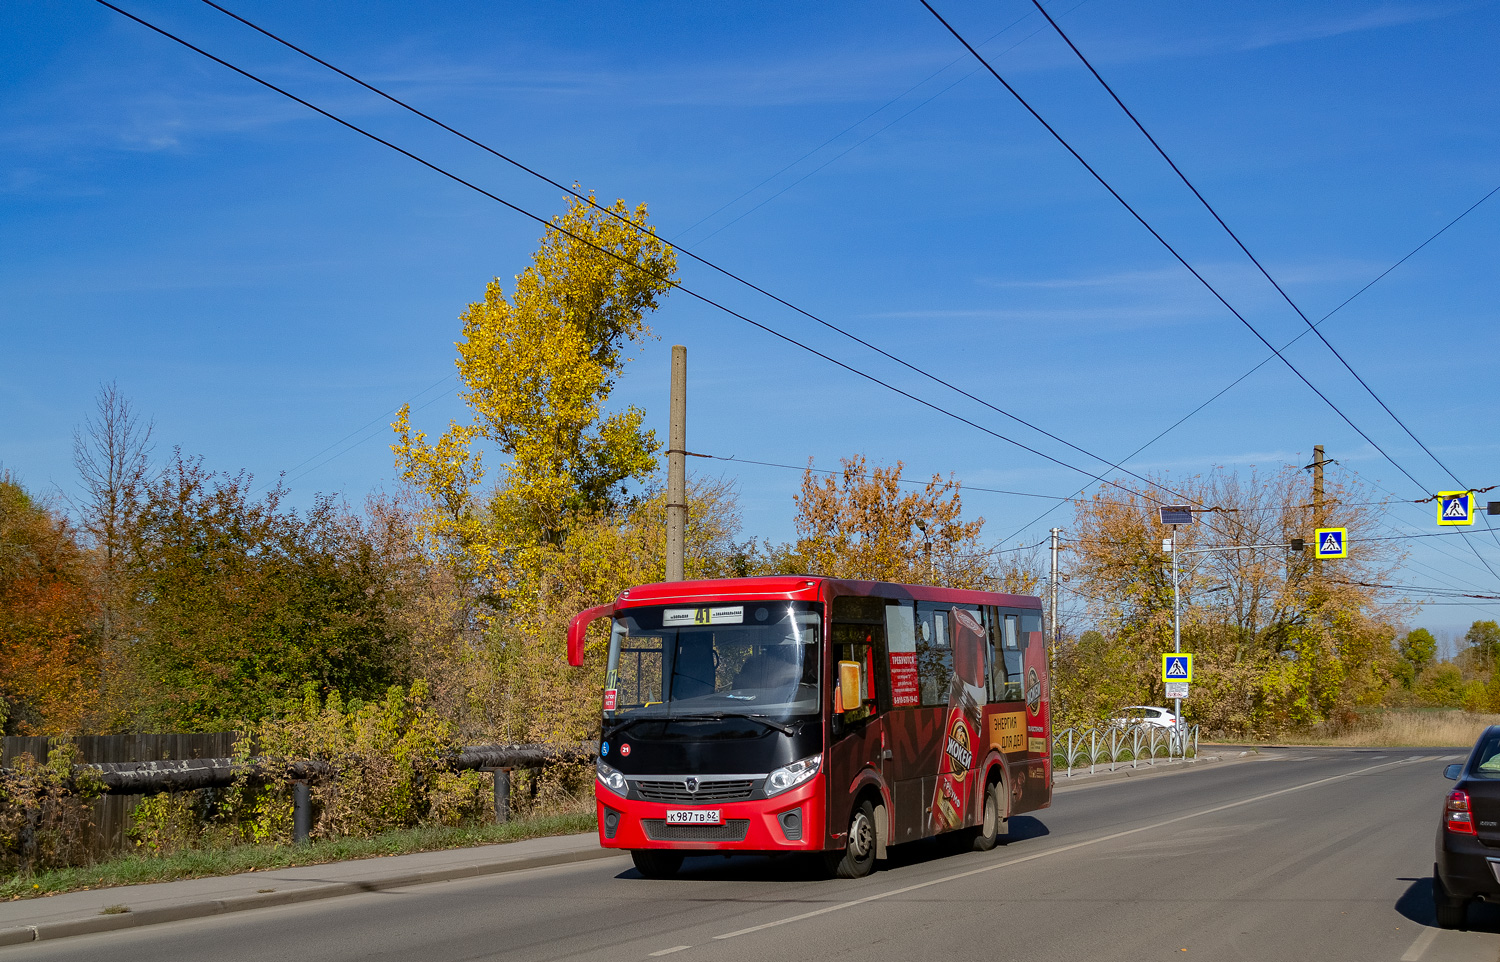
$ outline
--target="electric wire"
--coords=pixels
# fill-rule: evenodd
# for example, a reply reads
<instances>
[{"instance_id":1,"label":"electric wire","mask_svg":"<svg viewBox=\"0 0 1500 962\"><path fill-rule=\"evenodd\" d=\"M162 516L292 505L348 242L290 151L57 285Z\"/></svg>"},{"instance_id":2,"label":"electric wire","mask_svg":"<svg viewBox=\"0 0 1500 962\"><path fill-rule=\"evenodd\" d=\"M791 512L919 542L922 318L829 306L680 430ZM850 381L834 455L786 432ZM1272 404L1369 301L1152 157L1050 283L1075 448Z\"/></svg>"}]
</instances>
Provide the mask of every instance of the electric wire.
<instances>
[{"instance_id":1,"label":"electric wire","mask_svg":"<svg viewBox=\"0 0 1500 962\"><path fill-rule=\"evenodd\" d=\"M787 164L752 187L744 191L681 231L678 237L684 237L703 224L790 170L908 96L946 71L964 61L965 57L961 55L938 69L917 83L867 114L859 120L830 137L819 145ZM1027 12L981 43L982 48L1003 34L1031 17L1031 13ZM978 72L977 68L960 78L960 82ZM919 107L935 99L935 95L918 104ZM1089 0L1082 1L1068 12L1075 10ZM942 89L939 94L953 88L951 86ZM1027 37L1035 36L1040 29ZM910 111L901 117L910 115Z\"/></svg>"},{"instance_id":2,"label":"electric wire","mask_svg":"<svg viewBox=\"0 0 1500 962\"><path fill-rule=\"evenodd\" d=\"M880 355L1007 418L1091 458L1182 499L1182 495L1153 480L1096 455L941 378L780 297L754 283L662 237L661 241L689 258L757 292ZM644 233L642 226L532 168L488 146L210 0L203 2L258 32L502 160ZM104 0L95 1L294 101L433 170L547 227L550 222L428 161L186 41L157 26ZM1045 454L1036 449L991 430L852 367L675 282L667 282L699 300L877 384L1039 456L1106 484L1129 490L1099 475ZM644 269L612 251L599 250L638 270Z\"/></svg>"},{"instance_id":3,"label":"electric wire","mask_svg":"<svg viewBox=\"0 0 1500 962\"><path fill-rule=\"evenodd\" d=\"M964 82L975 75L981 72L979 68L975 68L912 107L869 134L844 149L821 164L797 178L774 193L701 238L697 243L703 243L720 233L779 197L840 159L881 134L931 102ZM1046 27L1040 27L1034 31L1003 50L998 51L997 55L1006 53L1015 49L1042 31ZM985 41L981 42L980 47L985 46L1001 34L1007 31L1017 24L1030 17L1030 13L1015 21ZM1063 15L1073 12L1089 0L1081 0L1067 11ZM962 56L949 63L948 67L963 60ZM802 161L798 160L794 162L792 166ZM896 101L892 100L887 106ZM935 72L932 77L938 76ZM835 139L843 134L836 135ZM772 177L779 176L780 172ZM924 80L922 84L928 82ZM917 89L913 86L912 90ZM881 110L886 109L882 106Z\"/></svg>"},{"instance_id":4,"label":"electric wire","mask_svg":"<svg viewBox=\"0 0 1500 962\"><path fill-rule=\"evenodd\" d=\"M1094 178L1139 223L1186 269L1267 348L1271 350L1291 371L1351 428L1408 478L1420 490L1426 490L1420 482L1361 429L1320 389L1293 364L1195 268L1055 129L1031 105L927 0L919 1L1004 87ZM1500 572L1495 575L1500 581Z\"/></svg>"},{"instance_id":5,"label":"electric wire","mask_svg":"<svg viewBox=\"0 0 1500 962\"><path fill-rule=\"evenodd\" d=\"M1454 471L1428 447L1354 368L1311 320L1198 189L1072 40L1038 0L1031 0L1036 8L1177 176L1237 246L1318 339L1404 432L1457 484L1464 485ZM1500 534L1486 522L1486 526L1500 547Z\"/></svg>"},{"instance_id":6,"label":"electric wire","mask_svg":"<svg viewBox=\"0 0 1500 962\"><path fill-rule=\"evenodd\" d=\"M1452 219L1439 229L1336 306L1316 322L1320 325L1345 307L1434 241L1500 190L1497 186ZM1150 447L1273 360L1274 354L1266 356L1258 363L1207 400L1125 456L1122 460L1126 463ZM1056 505L1024 525L1010 536L1015 537L1044 519L1055 510ZM1282 351L1286 350L1310 332L1302 331L1282 345ZM1088 490L1086 486L1075 493L1074 498ZM1410 499L1399 499L1406 503Z\"/></svg>"},{"instance_id":7,"label":"electric wire","mask_svg":"<svg viewBox=\"0 0 1500 962\"><path fill-rule=\"evenodd\" d=\"M647 270L624 256L600 246L450 171L280 87L106 0L94 0L99 4L354 132L401 154L411 160L549 229L557 231L633 269L650 274ZM674 280L651 275L693 298L861 378L936 412L1049 461L1131 494L1162 504L1166 503L1148 493L1135 491L1119 483L1055 457L896 386L747 316ZM793 309L899 363L1004 415L1106 464L1108 459L1099 458L1082 449L943 381L833 325L802 310L750 283L740 281ZM1180 497L1161 484L1142 477L1146 483ZM729 276L736 277L721 268L713 268Z\"/></svg>"},{"instance_id":8,"label":"electric wire","mask_svg":"<svg viewBox=\"0 0 1500 962\"><path fill-rule=\"evenodd\" d=\"M1224 298L1214 286L1195 268L1074 148L990 63L981 53L926 0L919 1L939 22L1048 132L1146 230L1267 348L1353 430L1412 482L1420 490L1426 491L1425 486L1404 466L1381 447L1373 438L1357 425L1320 389L1308 378L1246 318ZM1498 581L1500 576L1470 543L1470 548ZM1303 319L1316 333L1316 326L1303 315Z\"/></svg>"},{"instance_id":9,"label":"electric wire","mask_svg":"<svg viewBox=\"0 0 1500 962\"><path fill-rule=\"evenodd\" d=\"M333 460L333 458L320 462L301 474L297 473L300 469L359 434L390 416L398 412L401 406L409 405L418 398L454 377L450 373L417 392L396 408L369 421L290 468L286 473L293 476L286 479L287 483L297 479ZM423 407L447 395L446 393L424 403ZM347 453L348 448L338 454Z\"/></svg>"},{"instance_id":10,"label":"electric wire","mask_svg":"<svg viewBox=\"0 0 1500 962\"><path fill-rule=\"evenodd\" d=\"M389 142L382 139L377 136L354 125L328 112L323 110L308 102L294 95L289 92L284 90L257 77L252 74L237 67L203 50L191 44L186 41L171 34L145 21L140 18L133 15L109 3L104 0L98 0L101 4L131 19L136 21L149 28L175 41L180 43L197 52L209 58L214 60L222 65L239 73L246 77L263 85L276 92L281 94L310 109L311 109L348 128L355 132L359 133L365 136L401 153L411 159L428 167L432 169L436 172L440 173L460 183L464 186L470 187L472 189L483 194L491 199L496 201L536 221L545 225L549 224L544 219L530 212L516 206L495 195L490 193L479 187L454 175L447 171L442 169L431 163ZM693 296L700 300L713 306L732 315L765 331L772 334L777 337L790 343L816 354L820 357L833 363L839 366L852 373L870 380L879 385L903 395L909 399L928 407L933 410L947 415L955 418L969 425L992 435L1002 440L1004 440L1014 444L1032 453L1052 461L1058 464L1083 473L1088 474L1096 480L1102 483L1113 484L1106 479L1098 476L1093 475L1088 472L1073 465L1068 464L1057 459L1044 454L1041 452L1031 448L1028 446L1015 441L1012 439L999 434L973 422L967 419L946 410L934 404L923 399L910 394L900 389L886 383L864 372L854 368L839 361L825 354L800 343L789 337L771 329L740 314L710 299L697 294L694 292L684 287L679 283L675 283L672 285L681 289L682 289L691 296ZM466 136L451 128L450 128L438 121L434 120L426 115L421 113L420 111L416 111L415 108L407 108L410 109L427 119L432 120L432 122L436 123L440 126L442 126L447 129L466 140L469 140L477 145L477 142ZM253 27L254 25L233 14L228 11L224 10L216 4L212 3L212 0L204 0L205 3L209 3L209 5L213 6L238 20L244 22ZM318 62L322 63L332 69L348 77L363 86L370 86L355 78L342 71L337 68L327 64L320 60ZM1106 458L1099 458L1080 448L1076 448L1076 446L1069 444L1069 446L1074 448L1082 453L1087 454L1091 457L1094 457L1095 459L1105 463L1109 463ZM610 254L623 261L626 263L631 263L631 266L637 267L637 269L642 269L635 265L631 262L627 261L623 258L619 257L619 255L613 255L613 252L608 251L601 248L596 248L602 253ZM1154 487L1158 487L1165 491L1168 491L1170 494L1170 489L1156 482L1150 481L1150 479L1141 479L1145 480ZM1024 550L1024 548L1015 548L1011 549L996 549L996 551L990 553L1001 553L1009 551ZM544 179L566 191L567 192L567 188L562 187L544 176L544 175L537 174L535 175L541 177ZM1137 492L1130 491L1130 489L1124 487L1114 483L1114 486L1119 487L1123 490L1133 494L1141 494ZM997 493L1018 494L1024 494L1026 493L1019 492L997 491ZM352 434L343 439L329 447L334 447L340 444L350 436L352 436ZM1069 443L1065 441L1052 435L1048 435L1064 444L1068 444ZM301 52L313 59L317 60L319 58L313 57L309 54L306 54L298 48L293 47L293 49L298 49L298 52ZM762 290L761 292L767 294L767 296L770 296L779 301L780 299ZM1021 423L1025 424L1029 427L1033 427L1034 430L1040 430L1029 424L1027 422L1021 421ZM1148 500L1158 500L1148 495L1142 495ZM899 361L900 359L887 354L886 356L891 358L891 359ZM865 343L858 338L854 337L855 340L863 344ZM577 192L569 191L568 192L573 194L575 196L581 196L576 193ZM942 382L938 379L934 378L934 380L938 380L946 386L953 387L950 385L946 385L946 382ZM574 238L585 243L588 243L581 238ZM1018 421L1022 419L1015 418L1011 415L1007 415ZM527 170L528 172L535 173L528 168L522 168ZM787 304L787 306L792 307L796 309L794 305ZM362 428L352 433L359 433L359 431L364 429ZM975 488L971 490L986 490L979 488ZM394 101L394 98L387 98L393 100L394 102L401 103L398 101ZM314 459L320 455L313 455ZM330 448L325 448L324 451L326 452ZM722 459L725 460L738 460L736 459ZM700 258L696 258L701 262L703 260ZM718 269L723 273L729 273ZM880 353L884 354L886 353L880 350ZM254 29L260 30L259 26ZM780 303L786 304L785 300ZM382 96L389 96L387 95L382 93ZM593 206L597 207L600 206L596 204ZM1028 547L1036 547L1035 545L1033 546L1025 546ZM305 460L303 463L304 464L308 463ZM1046 543L1044 542L1040 542L1037 544ZM370 89L374 90L375 88L371 87ZM569 233L564 230L563 233ZM747 285L753 287L756 285ZM490 151L493 153L497 153L498 152ZM483 149L489 150L489 148L485 148ZM1360 292L1356 292L1356 296ZM986 405L986 406L994 407L990 405ZM1272 348L1273 352L1276 349ZM1401 466L1397 465L1398 469ZM407 105L401 104L405 107ZM510 158L503 158L508 160ZM805 314L807 312L800 312ZM1310 383L1309 385L1311 388L1312 386ZM960 391L960 393L966 393L961 391ZM968 395L972 398L974 396ZM425 392L418 392L420 393L426 393ZM260 31L264 33L266 31ZM479 146L483 147L483 145L479 145ZM522 164L517 166L523 166ZM588 246L594 246L593 244ZM684 253L690 253L689 251ZM1267 346L1271 346L1268 343ZM432 403L430 400L428 403ZM313 460L311 458L307 460ZM876 350L879 351L878 347ZM999 412L1002 413L1007 413L1005 412ZM271 34L266 34L269 36ZM289 46L293 45L287 44ZM380 91L375 91L378 93ZM1192 269L1189 267L1190 271ZM756 288L758 290L762 289ZM822 323L827 323L819 321ZM974 398L976 400L980 399ZM1351 422L1351 427L1353 426ZM319 452L320 454L324 452ZM1149 225L1145 225L1148 226L1149 230ZM1222 301L1222 298L1219 299ZM1316 388L1313 389L1316 391ZM934 14L936 13L934 10ZM991 72L993 73L993 69ZM1352 296L1350 299L1352 300ZM852 337L852 335L848 335ZM1304 377L1304 381L1306 380ZM1396 462L1392 462L1393 464ZM912 369L916 370L915 368Z\"/></svg>"}]
</instances>

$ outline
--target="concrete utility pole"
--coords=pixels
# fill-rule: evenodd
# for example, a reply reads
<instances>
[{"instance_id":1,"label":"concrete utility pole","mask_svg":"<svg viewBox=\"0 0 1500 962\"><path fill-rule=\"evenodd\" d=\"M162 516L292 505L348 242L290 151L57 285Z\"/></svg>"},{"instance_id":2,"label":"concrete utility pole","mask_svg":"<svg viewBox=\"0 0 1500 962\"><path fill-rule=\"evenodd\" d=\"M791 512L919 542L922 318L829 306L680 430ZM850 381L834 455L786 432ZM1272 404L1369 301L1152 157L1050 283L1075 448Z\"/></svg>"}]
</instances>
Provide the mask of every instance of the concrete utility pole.
<instances>
[{"instance_id":1,"label":"concrete utility pole","mask_svg":"<svg viewBox=\"0 0 1500 962\"><path fill-rule=\"evenodd\" d=\"M1050 543L1051 565L1050 578L1049 625L1052 636L1052 643L1048 651L1048 662L1049 678L1051 678L1055 664L1055 655L1060 642L1060 629L1058 624L1059 572L1059 539L1062 528L1055 527L1050 530Z\"/></svg>"},{"instance_id":2,"label":"concrete utility pole","mask_svg":"<svg viewBox=\"0 0 1500 962\"><path fill-rule=\"evenodd\" d=\"M666 511L666 560L665 581L684 581L684 559L687 510L685 491L685 458L686 376L687 350L685 346L675 345L672 349L669 441L668 456L668 485Z\"/></svg>"},{"instance_id":3,"label":"concrete utility pole","mask_svg":"<svg viewBox=\"0 0 1500 962\"><path fill-rule=\"evenodd\" d=\"M1313 462L1311 466L1313 471L1313 511L1314 529L1324 526L1325 521L1323 504L1324 498L1324 472L1325 454L1323 445L1315 445ZM1315 546L1314 555L1314 570L1316 574L1321 574L1321 562L1317 557L1317 551ZM1316 534L1313 542L1316 546Z\"/></svg>"}]
</instances>

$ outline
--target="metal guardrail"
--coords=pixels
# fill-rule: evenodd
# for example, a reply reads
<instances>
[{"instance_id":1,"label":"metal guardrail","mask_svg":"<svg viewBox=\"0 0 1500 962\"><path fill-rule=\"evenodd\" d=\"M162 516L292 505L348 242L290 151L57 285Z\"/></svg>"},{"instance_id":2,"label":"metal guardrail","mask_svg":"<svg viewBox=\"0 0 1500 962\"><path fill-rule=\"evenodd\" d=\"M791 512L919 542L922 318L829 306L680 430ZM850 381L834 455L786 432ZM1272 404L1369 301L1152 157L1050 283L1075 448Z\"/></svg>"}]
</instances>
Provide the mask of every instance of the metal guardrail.
<instances>
[{"instance_id":1,"label":"metal guardrail","mask_svg":"<svg viewBox=\"0 0 1500 962\"><path fill-rule=\"evenodd\" d=\"M1199 725L1168 727L1138 724L1126 726L1108 725L1085 729L1069 728L1053 733L1053 763L1055 772L1059 770L1066 777L1071 777L1076 769L1086 766L1092 775L1100 764L1107 764L1109 772L1128 762L1131 768L1154 764L1159 756L1168 760L1196 756L1198 749Z\"/></svg>"},{"instance_id":2,"label":"metal guardrail","mask_svg":"<svg viewBox=\"0 0 1500 962\"><path fill-rule=\"evenodd\" d=\"M312 805L309 781L337 773L337 765L326 759L285 759L255 758L245 761L220 757L154 761L85 763L73 766L74 777L90 771L103 783L105 795L133 796L231 787L240 779L261 783L284 778L292 781L295 842L307 842L312 822ZM571 745L516 744L468 746L430 760L432 770L463 771L490 771L494 773L494 817L497 822L508 821L510 809L511 773L514 769L542 769L551 765L592 760L598 751L595 743ZM11 771L0 767L0 779Z\"/></svg>"},{"instance_id":3,"label":"metal guardrail","mask_svg":"<svg viewBox=\"0 0 1500 962\"><path fill-rule=\"evenodd\" d=\"M335 766L326 760L318 758L285 760L255 759L240 763L230 758L204 758L183 760L81 764L74 771L92 770L100 775L108 794L145 794L229 787L240 777L261 780L283 777L298 781L334 774ZM593 745L553 746L533 744L469 746L432 761L432 768L455 771L546 767L552 764L592 759L595 749Z\"/></svg>"}]
</instances>

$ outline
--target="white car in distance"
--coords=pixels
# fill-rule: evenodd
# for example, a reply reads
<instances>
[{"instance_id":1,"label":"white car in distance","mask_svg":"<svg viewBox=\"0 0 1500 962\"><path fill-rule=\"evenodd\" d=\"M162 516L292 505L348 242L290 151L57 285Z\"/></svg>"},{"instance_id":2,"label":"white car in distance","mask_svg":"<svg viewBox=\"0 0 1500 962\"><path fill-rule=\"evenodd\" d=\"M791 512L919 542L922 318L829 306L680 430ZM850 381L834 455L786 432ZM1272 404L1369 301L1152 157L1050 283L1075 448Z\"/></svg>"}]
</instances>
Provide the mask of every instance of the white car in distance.
<instances>
[{"instance_id":1,"label":"white car in distance","mask_svg":"<svg viewBox=\"0 0 1500 962\"><path fill-rule=\"evenodd\" d=\"M1126 706L1114 717L1110 720L1111 727L1126 728L1137 726L1157 727L1171 729L1179 722L1169 709L1156 706Z\"/></svg>"}]
</instances>

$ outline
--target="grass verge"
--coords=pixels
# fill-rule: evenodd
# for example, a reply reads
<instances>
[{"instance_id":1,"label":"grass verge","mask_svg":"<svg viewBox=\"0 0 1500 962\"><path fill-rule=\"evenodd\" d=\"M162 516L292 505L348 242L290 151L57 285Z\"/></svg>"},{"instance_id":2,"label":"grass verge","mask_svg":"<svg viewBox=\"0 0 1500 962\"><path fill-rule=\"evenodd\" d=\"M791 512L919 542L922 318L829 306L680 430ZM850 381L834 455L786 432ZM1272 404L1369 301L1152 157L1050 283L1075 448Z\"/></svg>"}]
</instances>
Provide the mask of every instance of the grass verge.
<instances>
[{"instance_id":1,"label":"grass verge","mask_svg":"<svg viewBox=\"0 0 1500 962\"><path fill-rule=\"evenodd\" d=\"M244 845L221 849L185 850L163 856L128 855L81 868L70 868L0 879L0 900L12 900L90 889L276 869L408 853L468 847L540 837L595 831L597 821L592 813L569 813L540 816L498 824L451 828L437 827L396 830L370 838L318 841L299 846L279 845Z\"/></svg>"},{"instance_id":2,"label":"grass verge","mask_svg":"<svg viewBox=\"0 0 1500 962\"><path fill-rule=\"evenodd\" d=\"M1366 715L1358 724L1339 730L1319 727L1304 732L1291 734L1276 741L1285 744L1355 747L1471 747L1487 725L1500 724L1500 715L1474 713L1460 710L1394 711L1376 712Z\"/></svg>"}]
</instances>

